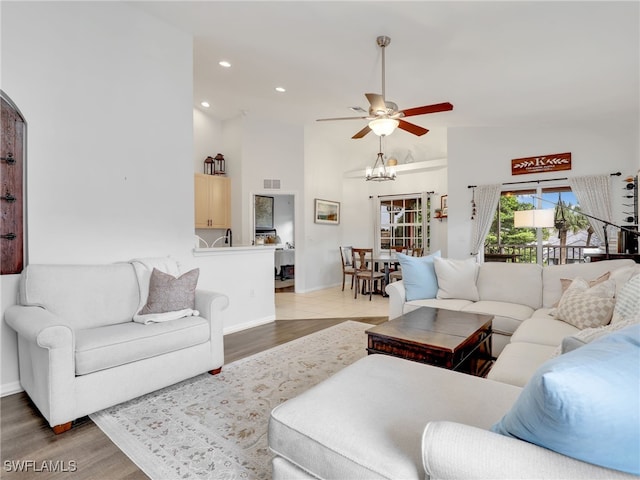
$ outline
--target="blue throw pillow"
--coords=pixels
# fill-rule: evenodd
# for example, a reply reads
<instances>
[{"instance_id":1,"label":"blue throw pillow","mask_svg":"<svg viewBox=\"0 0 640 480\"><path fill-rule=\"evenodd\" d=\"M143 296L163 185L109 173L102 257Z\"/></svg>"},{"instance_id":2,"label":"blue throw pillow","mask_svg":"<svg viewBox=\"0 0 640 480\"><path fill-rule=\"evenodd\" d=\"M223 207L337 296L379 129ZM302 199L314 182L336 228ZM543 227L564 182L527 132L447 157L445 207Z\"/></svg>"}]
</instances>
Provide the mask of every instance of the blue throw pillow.
<instances>
[{"instance_id":1,"label":"blue throw pillow","mask_svg":"<svg viewBox=\"0 0 640 480\"><path fill-rule=\"evenodd\" d=\"M441 252L437 251L430 255L422 257L415 257L399 253L396 254L402 269L402 278L405 290L406 301L422 299L435 298L438 291L438 283L432 258L441 256Z\"/></svg>"},{"instance_id":2,"label":"blue throw pillow","mask_svg":"<svg viewBox=\"0 0 640 480\"><path fill-rule=\"evenodd\" d=\"M512 407L499 422L492 427L492 431L523 440L589 463L640 476L640 325L633 325L600 338L582 347L545 362L531 378Z\"/></svg>"}]
</instances>

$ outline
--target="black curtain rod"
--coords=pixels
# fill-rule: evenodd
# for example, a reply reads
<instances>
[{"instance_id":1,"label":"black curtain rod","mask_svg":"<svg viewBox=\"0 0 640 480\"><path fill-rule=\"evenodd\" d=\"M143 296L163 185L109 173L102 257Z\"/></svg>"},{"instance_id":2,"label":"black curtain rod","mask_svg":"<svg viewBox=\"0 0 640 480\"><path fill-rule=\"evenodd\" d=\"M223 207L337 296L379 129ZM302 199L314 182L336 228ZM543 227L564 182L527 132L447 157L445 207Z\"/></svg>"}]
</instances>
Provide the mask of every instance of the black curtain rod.
<instances>
[{"instance_id":1,"label":"black curtain rod","mask_svg":"<svg viewBox=\"0 0 640 480\"><path fill-rule=\"evenodd\" d=\"M377 198L384 197L390 197L403 196L401 197L410 196L415 196L420 195L423 193L429 194L430 195L436 193L433 191L426 191L428 192L412 193L402 194L382 195L378 195ZM374 196L370 195L369 198L374 198Z\"/></svg>"},{"instance_id":2,"label":"black curtain rod","mask_svg":"<svg viewBox=\"0 0 640 480\"><path fill-rule=\"evenodd\" d=\"M505 182L501 184L503 185L511 185L531 183L537 183L553 181L568 180L567 176L562 178L534 180L515 182ZM610 176L620 176L622 172L614 172L616 173L611 173ZM475 188L478 186L476 185L470 185L466 188Z\"/></svg>"}]
</instances>

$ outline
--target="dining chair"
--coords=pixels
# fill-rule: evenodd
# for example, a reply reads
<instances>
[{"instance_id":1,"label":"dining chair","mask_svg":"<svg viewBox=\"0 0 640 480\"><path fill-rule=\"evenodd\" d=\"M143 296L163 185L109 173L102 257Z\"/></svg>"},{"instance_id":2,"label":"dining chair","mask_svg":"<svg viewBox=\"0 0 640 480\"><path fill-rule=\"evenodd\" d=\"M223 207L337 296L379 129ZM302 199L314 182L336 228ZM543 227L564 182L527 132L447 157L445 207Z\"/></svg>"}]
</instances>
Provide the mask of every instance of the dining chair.
<instances>
[{"instance_id":1,"label":"dining chair","mask_svg":"<svg viewBox=\"0 0 640 480\"><path fill-rule=\"evenodd\" d=\"M351 275L351 289L353 289L355 271L353 261L353 246L340 246L340 250L342 265L342 271L343 275L342 282L342 291L344 291L345 284L345 280L347 275Z\"/></svg>"},{"instance_id":2,"label":"dining chair","mask_svg":"<svg viewBox=\"0 0 640 480\"><path fill-rule=\"evenodd\" d=\"M395 251L396 253L400 253L407 254L408 249L404 246L391 246L389 251ZM394 262L389 264L389 271L392 273L400 270L399 262Z\"/></svg>"},{"instance_id":3,"label":"dining chair","mask_svg":"<svg viewBox=\"0 0 640 480\"><path fill-rule=\"evenodd\" d=\"M363 282L363 286L368 285L369 299L371 302L375 282L380 281L382 282L382 290L384 290L385 284L385 275L383 272L375 271L373 259L373 248L353 248L353 263L355 270L355 275L356 285L354 298L357 298L361 279Z\"/></svg>"}]
</instances>

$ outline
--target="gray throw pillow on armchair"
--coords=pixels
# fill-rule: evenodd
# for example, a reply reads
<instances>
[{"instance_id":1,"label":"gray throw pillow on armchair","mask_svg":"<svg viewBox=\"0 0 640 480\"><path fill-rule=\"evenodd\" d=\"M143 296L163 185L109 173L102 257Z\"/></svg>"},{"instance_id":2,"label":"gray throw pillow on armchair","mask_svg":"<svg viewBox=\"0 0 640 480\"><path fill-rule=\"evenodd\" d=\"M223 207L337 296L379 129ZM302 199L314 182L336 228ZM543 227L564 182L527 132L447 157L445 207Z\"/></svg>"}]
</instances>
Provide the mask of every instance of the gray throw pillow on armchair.
<instances>
[{"instance_id":1,"label":"gray throw pillow on armchair","mask_svg":"<svg viewBox=\"0 0 640 480\"><path fill-rule=\"evenodd\" d=\"M140 312L140 315L144 315L171 312L187 309L195 309L195 292L199 275L199 268L194 269L184 274L177 278L154 268L150 278L148 299L146 304Z\"/></svg>"}]
</instances>

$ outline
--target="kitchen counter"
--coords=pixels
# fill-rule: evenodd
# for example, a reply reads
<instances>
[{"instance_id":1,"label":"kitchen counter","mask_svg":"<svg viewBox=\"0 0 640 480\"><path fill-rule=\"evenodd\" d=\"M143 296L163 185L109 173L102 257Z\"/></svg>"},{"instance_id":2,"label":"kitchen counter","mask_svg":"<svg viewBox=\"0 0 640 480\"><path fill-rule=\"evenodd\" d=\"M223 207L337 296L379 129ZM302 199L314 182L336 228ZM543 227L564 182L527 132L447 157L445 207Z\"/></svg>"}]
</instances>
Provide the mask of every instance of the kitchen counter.
<instances>
[{"instance_id":1,"label":"kitchen counter","mask_svg":"<svg viewBox=\"0 0 640 480\"><path fill-rule=\"evenodd\" d=\"M262 253L266 251L274 251L276 247L275 244L265 245L244 245L231 247L197 248L193 248L193 255L197 257L202 256L229 255L242 254L251 254Z\"/></svg>"}]
</instances>

